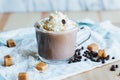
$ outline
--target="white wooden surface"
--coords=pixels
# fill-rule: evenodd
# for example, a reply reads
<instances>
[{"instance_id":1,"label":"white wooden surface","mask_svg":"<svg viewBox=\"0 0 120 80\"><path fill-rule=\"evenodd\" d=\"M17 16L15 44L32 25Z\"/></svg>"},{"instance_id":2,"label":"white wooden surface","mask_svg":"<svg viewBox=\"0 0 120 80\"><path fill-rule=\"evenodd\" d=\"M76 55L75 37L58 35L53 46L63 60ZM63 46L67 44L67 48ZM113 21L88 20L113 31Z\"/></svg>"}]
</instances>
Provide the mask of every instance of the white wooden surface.
<instances>
[{"instance_id":1,"label":"white wooden surface","mask_svg":"<svg viewBox=\"0 0 120 80\"><path fill-rule=\"evenodd\" d=\"M0 12L31 12L46 11L52 11L56 10L61 11L74 11L78 10L76 11L85 10L120 10L120 4L119 6L120 0L0 0Z\"/></svg>"}]
</instances>

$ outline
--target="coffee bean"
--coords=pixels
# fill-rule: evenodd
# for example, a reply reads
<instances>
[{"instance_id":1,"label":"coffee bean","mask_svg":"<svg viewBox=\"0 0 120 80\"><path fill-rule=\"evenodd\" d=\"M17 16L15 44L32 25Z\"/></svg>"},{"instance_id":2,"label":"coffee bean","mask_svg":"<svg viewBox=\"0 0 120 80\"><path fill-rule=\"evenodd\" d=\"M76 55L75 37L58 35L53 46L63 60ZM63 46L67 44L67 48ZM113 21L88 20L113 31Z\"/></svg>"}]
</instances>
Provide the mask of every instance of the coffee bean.
<instances>
[{"instance_id":1,"label":"coffee bean","mask_svg":"<svg viewBox=\"0 0 120 80\"><path fill-rule=\"evenodd\" d=\"M96 60L92 58L91 57L91 61L96 62Z\"/></svg>"},{"instance_id":2,"label":"coffee bean","mask_svg":"<svg viewBox=\"0 0 120 80\"><path fill-rule=\"evenodd\" d=\"M109 60L109 57L111 56L107 55L106 60Z\"/></svg>"},{"instance_id":3,"label":"coffee bean","mask_svg":"<svg viewBox=\"0 0 120 80\"><path fill-rule=\"evenodd\" d=\"M76 48L75 53L78 52L78 48L77 50Z\"/></svg>"},{"instance_id":4,"label":"coffee bean","mask_svg":"<svg viewBox=\"0 0 120 80\"><path fill-rule=\"evenodd\" d=\"M100 62L100 59L97 59L96 62Z\"/></svg>"},{"instance_id":5,"label":"coffee bean","mask_svg":"<svg viewBox=\"0 0 120 80\"><path fill-rule=\"evenodd\" d=\"M91 53L93 57L97 57L98 55L98 53L96 52L91 51Z\"/></svg>"},{"instance_id":6,"label":"coffee bean","mask_svg":"<svg viewBox=\"0 0 120 80\"><path fill-rule=\"evenodd\" d=\"M84 61L87 61L87 59L84 59Z\"/></svg>"},{"instance_id":7,"label":"coffee bean","mask_svg":"<svg viewBox=\"0 0 120 80\"><path fill-rule=\"evenodd\" d=\"M104 58L102 56L101 58L102 64L106 63L105 62Z\"/></svg>"},{"instance_id":8,"label":"coffee bean","mask_svg":"<svg viewBox=\"0 0 120 80\"><path fill-rule=\"evenodd\" d=\"M112 57L112 59L115 59L115 57Z\"/></svg>"},{"instance_id":9,"label":"coffee bean","mask_svg":"<svg viewBox=\"0 0 120 80\"><path fill-rule=\"evenodd\" d=\"M85 57L87 57L89 60L91 58L89 54L86 54Z\"/></svg>"},{"instance_id":10,"label":"coffee bean","mask_svg":"<svg viewBox=\"0 0 120 80\"><path fill-rule=\"evenodd\" d=\"M116 68L118 68L118 65L115 65Z\"/></svg>"},{"instance_id":11,"label":"coffee bean","mask_svg":"<svg viewBox=\"0 0 120 80\"><path fill-rule=\"evenodd\" d=\"M82 53L78 52L78 56L79 55Z\"/></svg>"},{"instance_id":12,"label":"coffee bean","mask_svg":"<svg viewBox=\"0 0 120 80\"><path fill-rule=\"evenodd\" d=\"M80 49L76 49L75 51L75 55L76 54L80 53Z\"/></svg>"},{"instance_id":13,"label":"coffee bean","mask_svg":"<svg viewBox=\"0 0 120 80\"><path fill-rule=\"evenodd\" d=\"M115 71L116 70L114 65L112 65L110 69L110 71Z\"/></svg>"},{"instance_id":14,"label":"coffee bean","mask_svg":"<svg viewBox=\"0 0 120 80\"><path fill-rule=\"evenodd\" d=\"M68 64L72 63L72 61L68 61Z\"/></svg>"},{"instance_id":15,"label":"coffee bean","mask_svg":"<svg viewBox=\"0 0 120 80\"><path fill-rule=\"evenodd\" d=\"M85 57L86 55L85 54L81 55Z\"/></svg>"},{"instance_id":16,"label":"coffee bean","mask_svg":"<svg viewBox=\"0 0 120 80\"><path fill-rule=\"evenodd\" d=\"M80 51L78 51L74 54L77 56L81 54Z\"/></svg>"},{"instance_id":17,"label":"coffee bean","mask_svg":"<svg viewBox=\"0 0 120 80\"><path fill-rule=\"evenodd\" d=\"M39 25L36 26L39 30L40 26Z\"/></svg>"},{"instance_id":18,"label":"coffee bean","mask_svg":"<svg viewBox=\"0 0 120 80\"><path fill-rule=\"evenodd\" d=\"M82 46L81 49L82 50L85 48Z\"/></svg>"},{"instance_id":19,"label":"coffee bean","mask_svg":"<svg viewBox=\"0 0 120 80\"><path fill-rule=\"evenodd\" d=\"M66 23L65 19L62 19L62 24L66 24Z\"/></svg>"},{"instance_id":20,"label":"coffee bean","mask_svg":"<svg viewBox=\"0 0 120 80\"><path fill-rule=\"evenodd\" d=\"M89 54L91 60L93 58L93 56L89 51L88 56Z\"/></svg>"},{"instance_id":21,"label":"coffee bean","mask_svg":"<svg viewBox=\"0 0 120 80\"><path fill-rule=\"evenodd\" d=\"M105 62L105 60L102 60L102 64L106 63Z\"/></svg>"},{"instance_id":22,"label":"coffee bean","mask_svg":"<svg viewBox=\"0 0 120 80\"><path fill-rule=\"evenodd\" d=\"M79 28L82 29L84 29L84 27Z\"/></svg>"},{"instance_id":23,"label":"coffee bean","mask_svg":"<svg viewBox=\"0 0 120 80\"><path fill-rule=\"evenodd\" d=\"M84 51L85 54L90 52L86 50L87 51Z\"/></svg>"},{"instance_id":24,"label":"coffee bean","mask_svg":"<svg viewBox=\"0 0 120 80\"><path fill-rule=\"evenodd\" d=\"M78 62L82 60L81 59L77 59Z\"/></svg>"},{"instance_id":25,"label":"coffee bean","mask_svg":"<svg viewBox=\"0 0 120 80\"><path fill-rule=\"evenodd\" d=\"M78 59L82 59L82 56L77 56Z\"/></svg>"},{"instance_id":26,"label":"coffee bean","mask_svg":"<svg viewBox=\"0 0 120 80\"><path fill-rule=\"evenodd\" d=\"M115 71L115 68L111 68L110 71Z\"/></svg>"},{"instance_id":27,"label":"coffee bean","mask_svg":"<svg viewBox=\"0 0 120 80\"><path fill-rule=\"evenodd\" d=\"M120 75L120 71L118 75L119 77Z\"/></svg>"},{"instance_id":28,"label":"coffee bean","mask_svg":"<svg viewBox=\"0 0 120 80\"><path fill-rule=\"evenodd\" d=\"M115 65L112 65L113 68L115 68Z\"/></svg>"},{"instance_id":29,"label":"coffee bean","mask_svg":"<svg viewBox=\"0 0 120 80\"><path fill-rule=\"evenodd\" d=\"M115 71L115 68L111 68L110 71Z\"/></svg>"},{"instance_id":30,"label":"coffee bean","mask_svg":"<svg viewBox=\"0 0 120 80\"><path fill-rule=\"evenodd\" d=\"M74 57L77 57L78 56L76 52L74 55Z\"/></svg>"}]
</instances>

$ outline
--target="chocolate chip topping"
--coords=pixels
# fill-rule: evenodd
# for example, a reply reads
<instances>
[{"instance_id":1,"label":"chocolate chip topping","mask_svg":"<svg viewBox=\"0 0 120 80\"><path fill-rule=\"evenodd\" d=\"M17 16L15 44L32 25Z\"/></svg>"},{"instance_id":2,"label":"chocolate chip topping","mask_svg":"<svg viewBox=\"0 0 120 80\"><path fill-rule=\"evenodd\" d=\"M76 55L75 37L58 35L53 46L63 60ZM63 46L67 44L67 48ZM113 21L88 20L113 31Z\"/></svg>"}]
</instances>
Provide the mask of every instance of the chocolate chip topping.
<instances>
[{"instance_id":1,"label":"chocolate chip topping","mask_svg":"<svg viewBox=\"0 0 120 80\"><path fill-rule=\"evenodd\" d=\"M62 19L62 24L66 24L66 23L65 19Z\"/></svg>"}]
</instances>

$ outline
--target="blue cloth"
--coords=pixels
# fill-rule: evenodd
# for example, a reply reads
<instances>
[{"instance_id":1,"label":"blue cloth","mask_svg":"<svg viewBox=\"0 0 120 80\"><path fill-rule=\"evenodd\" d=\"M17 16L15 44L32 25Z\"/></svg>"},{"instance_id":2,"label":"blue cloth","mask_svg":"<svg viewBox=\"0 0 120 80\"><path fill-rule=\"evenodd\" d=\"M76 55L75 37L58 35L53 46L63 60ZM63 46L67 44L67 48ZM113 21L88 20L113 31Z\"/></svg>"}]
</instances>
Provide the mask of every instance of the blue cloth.
<instances>
[{"instance_id":1,"label":"blue cloth","mask_svg":"<svg viewBox=\"0 0 120 80\"><path fill-rule=\"evenodd\" d=\"M33 28L26 28L24 29L20 29L6 32L0 33L0 54L0 74L3 75L6 80L17 80L18 74L20 72L26 72L29 74L28 76L30 80L40 80L38 79L45 80L61 80L61 79L71 75L75 75L75 74L90 70L100 66L104 65L104 64L98 63L93 62L89 60L85 61L83 60L84 58L83 56L81 62L79 62L71 64L56 64L58 65L49 64L49 66L47 70L43 73L41 73L35 69L35 67L38 62L34 56L37 55L37 46L35 33L35 29ZM95 44L96 42L99 46L99 49L105 49L107 54L111 55L109 56L113 56L115 57L114 61L113 59L108 60L105 64L112 62L115 61L120 60L120 38L120 28L117 27L113 25L108 21L100 23L95 23L90 20L91 21L87 20L86 21L78 22L79 27L85 27L89 29L91 34L91 37L87 41L80 45L81 46L79 47L84 46L85 50L87 46L88 45L94 42ZM11 54L13 59L14 65L10 67L6 67L2 66L4 56L8 54ZM17 46L12 48L9 48L5 46L6 44L6 40L11 39L9 38L13 38L17 43ZM80 36L77 37L78 43L79 45L79 38L81 41L80 37L86 37L85 35L89 32L85 31L81 31ZM83 54L81 51L81 55Z\"/></svg>"}]
</instances>

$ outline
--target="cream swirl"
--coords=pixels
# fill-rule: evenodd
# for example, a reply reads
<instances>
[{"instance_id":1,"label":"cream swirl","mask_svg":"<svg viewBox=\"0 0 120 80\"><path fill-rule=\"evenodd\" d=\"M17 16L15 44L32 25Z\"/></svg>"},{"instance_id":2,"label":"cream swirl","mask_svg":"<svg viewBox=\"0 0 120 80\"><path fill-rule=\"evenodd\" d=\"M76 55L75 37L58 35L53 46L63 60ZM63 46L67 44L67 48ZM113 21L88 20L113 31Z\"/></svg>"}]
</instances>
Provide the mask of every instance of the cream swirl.
<instances>
[{"instance_id":1,"label":"cream swirl","mask_svg":"<svg viewBox=\"0 0 120 80\"><path fill-rule=\"evenodd\" d=\"M43 29L49 31L58 32L67 31L72 29L77 26L75 22L69 19L67 16L60 12L53 12L55 13L51 13L48 18L46 18L42 19L35 24L35 26L37 26L41 29Z\"/></svg>"}]
</instances>

